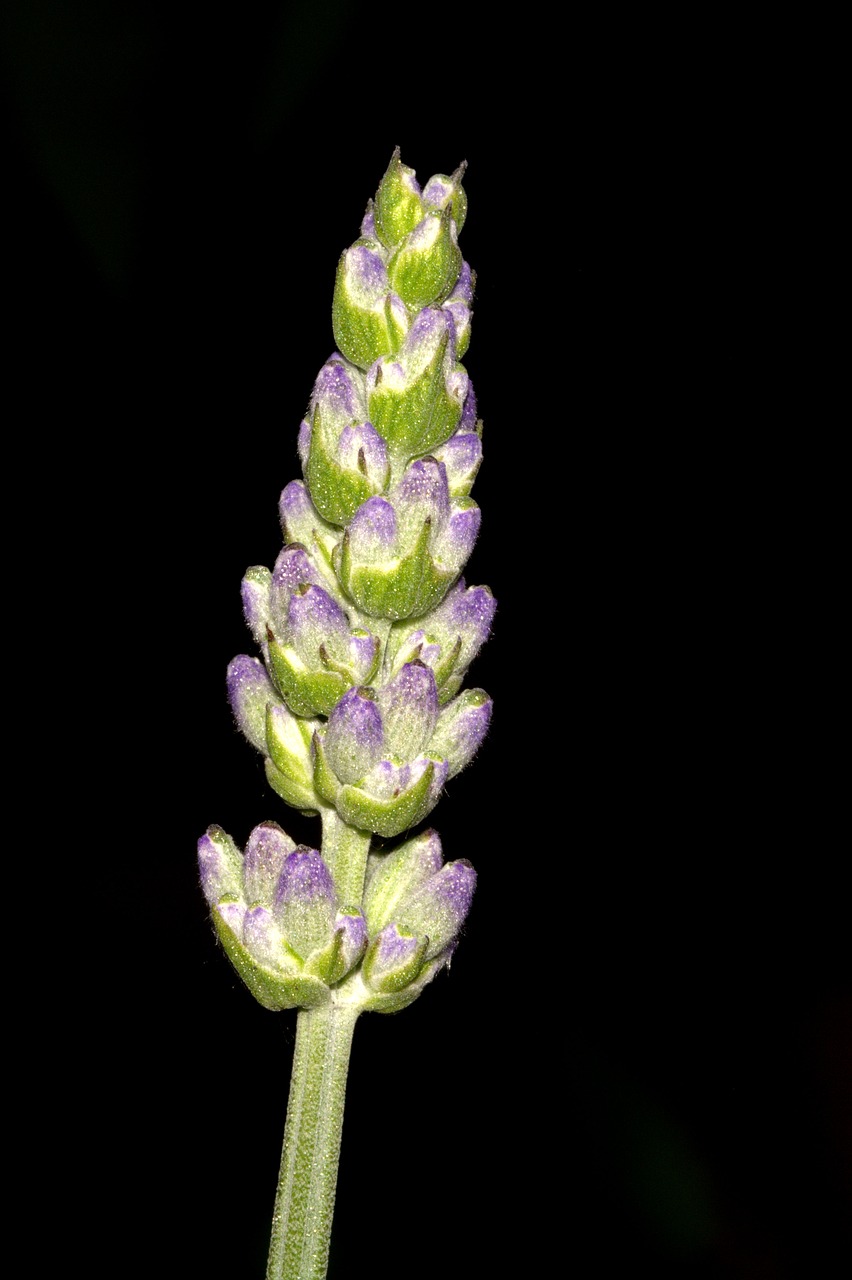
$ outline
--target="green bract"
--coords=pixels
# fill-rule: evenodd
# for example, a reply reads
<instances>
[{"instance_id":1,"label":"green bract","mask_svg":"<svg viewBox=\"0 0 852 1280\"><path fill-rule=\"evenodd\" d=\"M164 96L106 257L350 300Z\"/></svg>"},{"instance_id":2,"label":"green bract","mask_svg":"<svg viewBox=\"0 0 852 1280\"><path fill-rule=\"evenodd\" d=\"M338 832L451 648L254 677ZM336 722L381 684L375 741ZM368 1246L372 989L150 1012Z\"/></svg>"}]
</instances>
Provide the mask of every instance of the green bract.
<instances>
[{"instance_id":1,"label":"green bract","mask_svg":"<svg viewBox=\"0 0 852 1280\"><path fill-rule=\"evenodd\" d=\"M376 193L374 210L376 231L383 245L390 248L402 241L417 225L423 216L424 208L414 170L402 164L399 148L396 148L388 168Z\"/></svg>"}]
</instances>

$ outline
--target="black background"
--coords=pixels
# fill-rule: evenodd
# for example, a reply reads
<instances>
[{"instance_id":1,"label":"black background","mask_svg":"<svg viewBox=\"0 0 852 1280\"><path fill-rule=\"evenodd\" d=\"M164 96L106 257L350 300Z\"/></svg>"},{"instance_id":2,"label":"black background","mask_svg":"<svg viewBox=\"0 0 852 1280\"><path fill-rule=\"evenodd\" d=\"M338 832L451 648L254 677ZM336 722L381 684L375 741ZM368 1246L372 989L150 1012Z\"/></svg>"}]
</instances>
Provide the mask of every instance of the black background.
<instances>
[{"instance_id":1,"label":"black background","mask_svg":"<svg viewBox=\"0 0 852 1280\"><path fill-rule=\"evenodd\" d=\"M177 15L164 5L18 2L4 12L7 424L9 642L25 699L20 877L43 924L25 936L46 976L20 991L27 1144L18 1181L43 1226L29 1240L39 1257L95 1274L262 1278L296 1020L256 1006L216 946L195 874L195 841L215 821L243 844L256 822L275 817L298 840L315 843L318 830L269 793L258 756L236 733L224 697L224 669L235 652L252 652L238 597L244 568L276 559L278 493L298 472L295 436L317 372L333 348L330 310L334 271L397 144L421 181L466 159L470 212L460 243L478 278L469 369L485 426L485 460L474 491L484 523L465 577L490 584L499 603L493 635L468 677L496 700L490 738L432 815L448 858L469 856L480 874L473 910L451 969L398 1017L365 1016L356 1029L329 1275L605 1277L643 1266L659 1277L806 1278L844 1274L849 1251L851 962L837 854L794 722L807 697L789 640L795 606L783 600L787 547L757 441L761 405L749 378L760 330L756 156L743 32L562 15L559 27L539 9L480 21L451 11L386 15L349 5L263 4Z\"/></svg>"}]
</instances>

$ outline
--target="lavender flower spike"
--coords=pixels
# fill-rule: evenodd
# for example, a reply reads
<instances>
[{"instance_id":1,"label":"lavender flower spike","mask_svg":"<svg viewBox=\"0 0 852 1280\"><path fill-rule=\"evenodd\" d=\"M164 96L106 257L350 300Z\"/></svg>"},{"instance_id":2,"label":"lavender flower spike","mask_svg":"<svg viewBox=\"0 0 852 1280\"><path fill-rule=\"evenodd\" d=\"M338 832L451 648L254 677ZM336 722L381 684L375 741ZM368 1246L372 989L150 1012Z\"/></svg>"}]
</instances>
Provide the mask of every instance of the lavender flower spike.
<instances>
[{"instance_id":1,"label":"lavender flower spike","mask_svg":"<svg viewBox=\"0 0 852 1280\"><path fill-rule=\"evenodd\" d=\"M466 856L446 863L438 831L422 828L448 782L470 763L487 735L493 706L485 690L463 687L469 669L491 632L497 604L487 586L468 586L462 576L480 531L481 515L471 493L483 459L482 421L463 360L471 340L475 276L459 248L459 233L466 220L465 163L420 185L397 148L357 228L360 233L339 258L331 303L332 353L320 370L294 440L302 475L286 483L278 503L283 545L272 566L249 566L241 584L242 608L254 651L236 655L226 670L226 695L238 728L263 759L266 779L278 799L321 825L318 847L298 843L273 819L253 827L243 848L219 826L208 827L196 849L201 887L221 949L254 997L269 1011L299 1010L290 1099L266 1280L325 1280L349 1058L355 1021L365 1012L391 1013L410 1005L450 962L471 909L477 875Z\"/></svg>"}]
</instances>

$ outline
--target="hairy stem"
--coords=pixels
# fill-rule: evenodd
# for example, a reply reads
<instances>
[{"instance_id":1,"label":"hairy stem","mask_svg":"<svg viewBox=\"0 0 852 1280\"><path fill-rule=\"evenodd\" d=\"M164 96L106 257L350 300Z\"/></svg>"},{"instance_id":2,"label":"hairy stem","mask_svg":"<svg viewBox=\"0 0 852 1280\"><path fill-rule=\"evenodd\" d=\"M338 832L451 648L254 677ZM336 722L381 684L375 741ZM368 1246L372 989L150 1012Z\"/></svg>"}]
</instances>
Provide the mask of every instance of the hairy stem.
<instances>
[{"instance_id":1,"label":"hairy stem","mask_svg":"<svg viewBox=\"0 0 852 1280\"><path fill-rule=\"evenodd\" d=\"M333 808L323 808L322 813L322 856L333 877L341 906L360 906L363 894L367 858L372 840L371 833L348 826Z\"/></svg>"},{"instance_id":2,"label":"hairy stem","mask_svg":"<svg viewBox=\"0 0 852 1280\"><path fill-rule=\"evenodd\" d=\"M336 1188L348 1066L355 1023L359 1012L357 1006L333 1003L299 1013L281 1165L273 1218L267 1280L325 1280L326 1276Z\"/></svg>"}]
</instances>

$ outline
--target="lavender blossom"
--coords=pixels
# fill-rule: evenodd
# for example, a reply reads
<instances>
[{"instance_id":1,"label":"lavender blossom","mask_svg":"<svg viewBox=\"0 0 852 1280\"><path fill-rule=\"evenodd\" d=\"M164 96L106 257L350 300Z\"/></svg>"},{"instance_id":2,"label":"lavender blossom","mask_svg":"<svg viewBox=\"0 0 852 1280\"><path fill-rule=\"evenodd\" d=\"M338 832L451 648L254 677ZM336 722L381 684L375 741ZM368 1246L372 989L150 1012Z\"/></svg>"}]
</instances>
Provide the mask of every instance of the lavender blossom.
<instances>
[{"instance_id":1,"label":"lavender blossom","mask_svg":"<svg viewBox=\"0 0 852 1280\"><path fill-rule=\"evenodd\" d=\"M471 761L487 734L493 705L484 690L461 688L469 667L491 630L496 604L487 586L467 587L462 574L479 532L481 512L469 494L482 461L482 430L474 394L460 359L469 341L475 277L458 248L458 234L467 214L463 164L451 175L436 174L422 187L396 150L363 219L360 238L340 257L331 312L337 349L319 371L297 441L304 478L287 484L279 502L284 545L272 569L256 565L247 570L241 589L244 615L260 656L238 655L227 668L228 697L236 723L264 758L267 779L280 797L306 814L334 815L352 830L392 838L413 830L435 807L446 783ZM322 906L304 907L304 894L261 902L262 851L282 840L265 827L246 846L251 885L240 927L266 965L276 952L276 928L299 963L330 942L332 917L339 907L331 868ZM204 886L226 884L234 859L209 840L200 853ZM313 856L289 848L290 866L319 867ZM348 923L344 952L355 954L359 946Z\"/></svg>"},{"instance_id":2,"label":"lavender blossom","mask_svg":"<svg viewBox=\"0 0 852 1280\"><path fill-rule=\"evenodd\" d=\"M491 701L481 690L466 692L440 711L437 684L432 668L418 659L404 664L378 692L368 688L351 689L332 711L325 730L319 729L313 738L316 761L314 784L320 797L334 806L346 822L391 837L399 834L425 818L439 799L445 782L469 763L483 739L490 719Z\"/></svg>"},{"instance_id":3,"label":"lavender blossom","mask_svg":"<svg viewBox=\"0 0 852 1280\"><path fill-rule=\"evenodd\" d=\"M262 757L269 786L286 804L321 822L320 848L298 844L273 820L254 827L243 850L221 827L210 827L197 846L201 887L222 948L254 997L268 1010L299 1009L293 1082L266 1280L321 1280L325 1273L349 1049L355 1020L362 1012L394 1012L410 1004L449 963L469 914L477 876L467 857L445 862L438 832L418 829L436 806L446 786L477 755L491 723L492 701L483 689L463 687L468 670L491 632L497 606L488 586L468 586L463 576L480 530L481 513L471 493L483 459L482 421L463 360L471 338L475 277L457 242L467 214L463 164L420 185L396 149L360 224L360 236L339 257L331 306L334 350L317 375L295 442L302 475L285 485L278 506L284 545L271 568L253 564L241 581L242 612L258 654L237 654L226 670L227 697L236 725Z\"/></svg>"}]
</instances>

